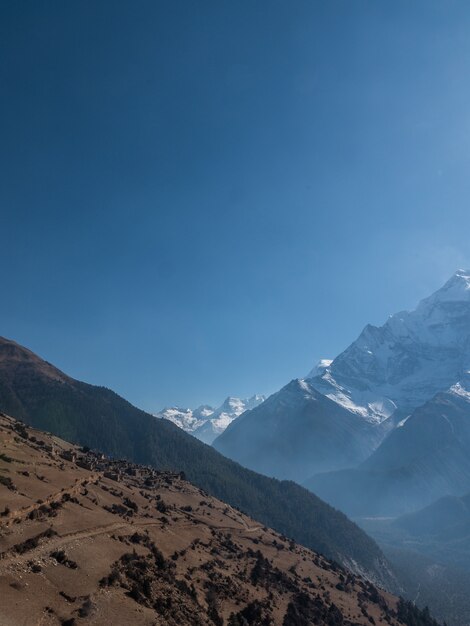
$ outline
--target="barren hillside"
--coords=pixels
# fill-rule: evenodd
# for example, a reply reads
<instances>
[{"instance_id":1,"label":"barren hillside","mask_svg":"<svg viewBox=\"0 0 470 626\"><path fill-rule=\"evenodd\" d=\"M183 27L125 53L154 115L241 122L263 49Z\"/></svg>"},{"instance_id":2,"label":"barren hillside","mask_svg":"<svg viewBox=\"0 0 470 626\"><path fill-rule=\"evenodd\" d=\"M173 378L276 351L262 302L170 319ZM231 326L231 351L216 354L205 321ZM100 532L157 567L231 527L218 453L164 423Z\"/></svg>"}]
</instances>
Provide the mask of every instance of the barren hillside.
<instances>
[{"instance_id":1,"label":"barren hillside","mask_svg":"<svg viewBox=\"0 0 470 626\"><path fill-rule=\"evenodd\" d=\"M124 461L114 461L0 415L0 621L3 626L64 624L165 625L271 625L298 626L312 624L408 624L406 614L415 610L336 565L267 528L190 484L181 475L163 472ZM412 623L433 624L432 620Z\"/></svg>"}]
</instances>

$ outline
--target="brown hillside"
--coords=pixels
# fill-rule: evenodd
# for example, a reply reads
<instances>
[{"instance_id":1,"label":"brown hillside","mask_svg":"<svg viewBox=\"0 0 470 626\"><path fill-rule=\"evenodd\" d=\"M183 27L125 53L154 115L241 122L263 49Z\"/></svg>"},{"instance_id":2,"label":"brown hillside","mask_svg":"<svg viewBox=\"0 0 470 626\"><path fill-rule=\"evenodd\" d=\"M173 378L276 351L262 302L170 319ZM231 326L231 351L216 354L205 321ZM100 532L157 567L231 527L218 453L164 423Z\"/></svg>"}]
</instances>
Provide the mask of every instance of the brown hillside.
<instances>
[{"instance_id":1,"label":"brown hillside","mask_svg":"<svg viewBox=\"0 0 470 626\"><path fill-rule=\"evenodd\" d=\"M179 475L103 458L96 453L86 452L51 435L26 426L5 415L0 415L0 622L3 626L63 624L128 625L271 625L298 626L312 624L402 624L396 617L397 599L311 551L293 543L195 487Z\"/></svg>"},{"instance_id":2,"label":"brown hillside","mask_svg":"<svg viewBox=\"0 0 470 626\"><path fill-rule=\"evenodd\" d=\"M37 356L33 352L11 340L0 336L0 371L2 378L7 381L19 375L30 375L32 371L37 375L41 375L43 378L61 382L72 382L72 380L55 367Z\"/></svg>"}]
</instances>

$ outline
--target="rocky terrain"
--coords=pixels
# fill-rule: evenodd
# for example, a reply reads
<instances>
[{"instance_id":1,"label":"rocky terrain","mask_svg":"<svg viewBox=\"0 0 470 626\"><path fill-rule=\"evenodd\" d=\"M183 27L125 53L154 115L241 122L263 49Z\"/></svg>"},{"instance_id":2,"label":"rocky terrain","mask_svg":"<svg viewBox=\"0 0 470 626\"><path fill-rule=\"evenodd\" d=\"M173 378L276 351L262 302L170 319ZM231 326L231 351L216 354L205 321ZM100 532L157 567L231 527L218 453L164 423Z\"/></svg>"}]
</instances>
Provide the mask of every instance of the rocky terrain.
<instances>
[{"instance_id":1,"label":"rocky terrain","mask_svg":"<svg viewBox=\"0 0 470 626\"><path fill-rule=\"evenodd\" d=\"M76 446L0 414L0 622L3 626L59 624L65 626L80 624L211 625L271 625L297 626L313 624L349 625L370 624L436 624L427 615L314 552L300 546L187 482L183 475L107 458L104 454Z\"/></svg>"}]
</instances>

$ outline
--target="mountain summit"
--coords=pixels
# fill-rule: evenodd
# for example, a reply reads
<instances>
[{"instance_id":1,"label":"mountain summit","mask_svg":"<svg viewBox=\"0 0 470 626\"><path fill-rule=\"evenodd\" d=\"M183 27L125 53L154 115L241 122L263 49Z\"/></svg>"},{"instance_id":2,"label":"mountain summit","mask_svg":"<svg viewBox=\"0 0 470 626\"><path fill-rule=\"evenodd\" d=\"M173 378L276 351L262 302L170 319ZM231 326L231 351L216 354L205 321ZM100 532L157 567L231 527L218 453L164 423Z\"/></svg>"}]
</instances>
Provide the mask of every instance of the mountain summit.
<instances>
[{"instance_id":1,"label":"mountain summit","mask_svg":"<svg viewBox=\"0 0 470 626\"><path fill-rule=\"evenodd\" d=\"M461 377L464 371L470 369L470 271L458 270L439 290L421 301L413 312L403 311L391 316L382 327L367 325L358 338L351 345L319 373L317 367L309 376L311 385L328 397L353 412L372 422L382 422L398 410L408 412L427 401L437 392L447 389Z\"/></svg>"},{"instance_id":2,"label":"mountain summit","mask_svg":"<svg viewBox=\"0 0 470 626\"><path fill-rule=\"evenodd\" d=\"M175 407L165 408L154 416L167 419L205 443L212 444L215 438L223 432L230 424L234 420L243 413L254 408L263 402L266 398L262 395L257 394L246 399L230 396L226 398L222 405L215 409L207 405L203 405L195 409Z\"/></svg>"},{"instance_id":3,"label":"mountain summit","mask_svg":"<svg viewBox=\"0 0 470 626\"><path fill-rule=\"evenodd\" d=\"M376 428L356 414L352 413L316 390L308 381L295 379L258 406L240 416L214 441L214 446L219 452L260 473L301 482L315 473L350 467L366 459L378 444Z\"/></svg>"}]
</instances>

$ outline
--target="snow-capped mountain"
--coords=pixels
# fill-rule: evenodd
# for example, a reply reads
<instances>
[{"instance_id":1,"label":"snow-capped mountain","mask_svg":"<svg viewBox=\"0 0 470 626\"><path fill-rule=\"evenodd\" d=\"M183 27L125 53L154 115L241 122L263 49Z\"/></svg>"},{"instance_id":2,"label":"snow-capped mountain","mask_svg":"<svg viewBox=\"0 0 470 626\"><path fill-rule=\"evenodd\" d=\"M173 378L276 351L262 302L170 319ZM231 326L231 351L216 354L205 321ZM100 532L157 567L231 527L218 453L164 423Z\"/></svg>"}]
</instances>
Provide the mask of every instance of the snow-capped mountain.
<instances>
[{"instance_id":1,"label":"snow-capped mountain","mask_svg":"<svg viewBox=\"0 0 470 626\"><path fill-rule=\"evenodd\" d=\"M339 404L373 424L390 425L389 434L367 460L354 469L314 476L305 484L332 504L353 515L390 515L407 512L429 504L437 498L449 495L460 495L470 489L470 271L458 270L439 291L420 302L415 311L394 314L381 328L367 326L358 339L322 372L315 371L308 383Z\"/></svg>"},{"instance_id":2,"label":"snow-capped mountain","mask_svg":"<svg viewBox=\"0 0 470 626\"><path fill-rule=\"evenodd\" d=\"M215 409L207 405L202 405L196 409L173 407L165 408L154 416L170 420L179 427L187 432L192 433L204 424L210 417L214 413Z\"/></svg>"},{"instance_id":3,"label":"snow-capped mountain","mask_svg":"<svg viewBox=\"0 0 470 626\"><path fill-rule=\"evenodd\" d=\"M406 446L415 419L414 412L441 392L464 394L468 388L463 385L464 373L470 369L470 271L458 270L441 289L419 303L415 310L392 315L381 327L368 325L351 345L332 361L323 359L304 380L293 381L254 410L235 421L214 443L214 447L233 459L272 476L306 481L314 473L332 471L367 463L366 457L376 455L397 437L410 453L425 454L418 439ZM332 489L327 485L319 494L338 506L336 498L341 489L341 475ZM423 444L427 441L425 420L419 412ZM361 484L364 493L368 493L367 483ZM341 412L335 411L334 406L341 408ZM432 420L429 429L434 429ZM470 458L470 438L468 452Z\"/></svg>"},{"instance_id":4,"label":"snow-capped mountain","mask_svg":"<svg viewBox=\"0 0 470 626\"><path fill-rule=\"evenodd\" d=\"M372 422L380 422L391 416L397 409L408 412L427 401L437 392L447 389L458 380L464 371L470 369L470 271L458 270L444 286L429 297L421 301L415 310L401 312L391 316L382 327L367 325L356 341L330 363L324 361L309 374L309 382L319 391L346 408Z\"/></svg>"},{"instance_id":5,"label":"snow-capped mountain","mask_svg":"<svg viewBox=\"0 0 470 626\"><path fill-rule=\"evenodd\" d=\"M257 406L265 400L265 396L257 394L249 398L245 399L230 396L225 399L221 406L216 409L207 405L203 405L195 409L174 407L166 408L155 415L158 418L168 419L187 432L188 432L207 444L211 444L217 436L223 432L232 421L244 412Z\"/></svg>"},{"instance_id":6,"label":"snow-capped mountain","mask_svg":"<svg viewBox=\"0 0 470 626\"><path fill-rule=\"evenodd\" d=\"M366 459L377 445L379 436L378 428L318 392L305 380L294 379L278 392L272 395L263 403L240 416L214 441L214 447L221 453L258 472L279 478L301 481L316 473L353 466Z\"/></svg>"}]
</instances>

